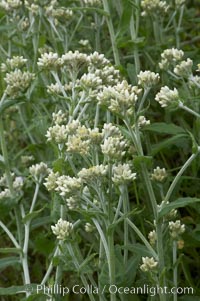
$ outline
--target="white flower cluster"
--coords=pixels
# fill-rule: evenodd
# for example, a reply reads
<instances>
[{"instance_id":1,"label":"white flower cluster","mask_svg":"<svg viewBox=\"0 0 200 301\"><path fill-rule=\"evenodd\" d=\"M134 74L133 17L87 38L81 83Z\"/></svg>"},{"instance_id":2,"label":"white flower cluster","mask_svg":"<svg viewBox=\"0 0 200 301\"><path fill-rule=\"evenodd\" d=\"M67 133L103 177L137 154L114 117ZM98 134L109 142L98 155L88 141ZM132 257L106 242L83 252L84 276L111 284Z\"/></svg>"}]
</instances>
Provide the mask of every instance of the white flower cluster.
<instances>
[{"instance_id":1,"label":"white flower cluster","mask_svg":"<svg viewBox=\"0 0 200 301\"><path fill-rule=\"evenodd\" d=\"M16 9L20 7L21 5L22 7L23 1L21 0L1 0L0 3L0 7L6 10L7 11L13 11L11 10Z\"/></svg>"},{"instance_id":2,"label":"white flower cluster","mask_svg":"<svg viewBox=\"0 0 200 301\"><path fill-rule=\"evenodd\" d=\"M98 145L100 144L98 143L101 143L103 136L103 134L99 132L99 128L90 129L89 127L88 131L89 129L89 136L91 144Z\"/></svg>"},{"instance_id":3,"label":"white flower cluster","mask_svg":"<svg viewBox=\"0 0 200 301\"><path fill-rule=\"evenodd\" d=\"M124 79L123 81L118 83L117 85L113 86L104 87L102 91L102 92L99 93L97 98L100 104L108 106L108 109L113 112L118 114L125 115L130 115L134 112L134 107L138 97L137 96L141 91L138 87L129 85Z\"/></svg>"},{"instance_id":4,"label":"white flower cluster","mask_svg":"<svg viewBox=\"0 0 200 301\"><path fill-rule=\"evenodd\" d=\"M102 82L102 85L110 85L108 86L116 85L120 80L120 74L119 70L115 69L114 66L106 65L100 69L96 69L96 66L95 68L90 66L89 65L89 69L88 67L89 72L93 72L97 77L101 78Z\"/></svg>"},{"instance_id":5,"label":"white flower cluster","mask_svg":"<svg viewBox=\"0 0 200 301\"><path fill-rule=\"evenodd\" d=\"M71 18L73 15L73 11L70 9L68 9L64 7L55 7L54 5L50 4L50 5L45 7L45 13L48 17L53 18L55 23L57 23L58 20L56 19L63 18L66 22L66 20L71 19Z\"/></svg>"},{"instance_id":6,"label":"white flower cluster","mask_svg":"<svg viewBox=\"0 0 200 301\"><path fill-rule=\"evenodd\" d=\"M114 137L118 137L122 134L121 133L118 127L117 127L111 123L104 123L103 130L102 129L102 134L104 139L108 138L110 136Z\"/></svg>"},{"instance_id":7,"label":"white flower cluster","mask_svg":"<svg viewBox=\"0 0 200 301\"><path fill-rule=\"evenodd\" d=\"M166 1L154 0L142 0L141 2L141 6L143 10L142 15L143 16L145 16L149 14L151 15L155 15L157 17L158 15L162 15L166 14L169 8L169 6Z\"/></svg>"},{"instance_id":8,"label":"white flower cluster","mask_svg":"<svg viewBox=\"0 0 200 301\"><path fill-rule=\"evenodd\" d=\"M0 200L11 197L11 192L9 188L8 187L6 176L5 173L0 179L0 187L2 187L1 191L0 192ZM15 176L15 174L13 173L11 174L12 180L12 182L13 188L16 194L20 193L22 189L24 182L24 181L23 177L19 176Z\"/></svg>"},{"instance_id":9,"label":"white flower cluster","mask_svg":"<svg viewBox=\"0 0 200 301\"><path fill-rule=\"evenodd\" d=\"M155 245L157 239L157 235L155 230L151 231L150 231L148 235L148 239L149 239L151 245Z\"/></svg>"},{"instance_id":10,"label":"white flower cluster","mask_svg":"<svg viewBox=\"0 0 200 301\"><path fill-rule=\"evenodd\" d=\"M40 163L33 165L29 167L29 172L33 178L37 181L41 179L46 176L49 172L50 171L48 167L44 162L40 162Z\"/></svg>"},{"instance_id":11,"label":"white flower cluster","mask_svg":"<svg viewBox=\"0 0 200 301\"><path fill-rule=\"evenodd\" d=\"M105 67L105 66L110 64L110 61L107 59L106 59L104 54L99 54L99 53L95 51L96 52L92 53L88 56L88 60L90 67L94 67L99 68L100 65L102 68Z\"/></svg>"},{"instance_id":12,"label":"white flower cluster","mask_svg":"<svg viewBox=\"0 0 200 301\"><path fill-rule=\"evenodd\" d=\"M156 94L155 100L160 103L161 107L173 106L177 106L180 100L179 94L177 89L175 87L172 91L168 86L165 86L161 88L160 92Z\"/></svg>"},{"instance_id":13,"label":"white flower cluster","mask_svg":"<svg viewBox=\"0 0 200 301\"><path fill-rule=\"evenodd\" d=\"M175 5L179 7L180 6L184 5L186 2L186 0L175 0Z\"/></svg>"},{"instance_id":14,"label":"white flower cluster","mask_svg":"<svg viewBox=\"0 0 200 301\"><path fill-rule=\"evenodd\" d=\"M67 208L68 206L69 210L73 210L77 208L79 203L79 199L73 196L74 197L70 197L65 200L66 202Z\"/></svg>"},{"instance_id":15,"label":"white flower cluster","mask_svg":"<svg viewBox=\"0 0 200 301\"><path fill-rule=\"evenodd\" d=\"M60 218L55 226L51 226L51 227L53 234L57 236L57 239L62 240L66 240L69 236L71 233L73 229L73 224L67 221Z\"/></svg>"},{"instance_id":16,"label":"white flower cluster","mask_svg":"<svg viewBox=\"0 0 200 301\"><path fill-rule=\"evenodd\" d=\"M181 224L180 220L178 220L175 222L172 221L170 222L169 223L170 234L173 239L177 239L179 235L183 234L185 231L185 225L183 224Z\"/></svg>"},{"instance_id":17,"label":"white flower cluster","mask_svg":"<svg viewBox=\"0 0 200 301\"><path fill-rule=\"evenodd\" d=\"M34 160L34 157L31 155L23 155L25 156L21 156L21 160L22 164L24 164L25 165Z\"/></svg>"},{"instance_id":18,"label":"white flower cluster","mask_svg":"<svg viewBox=\"0 0 200 301\"><path fill-rule=\"evenodd\" d=\"M79 44L85 47L88 46L89 46L90 43L89 40L85 39L81 39L80 41L79 39Z\"/></svg>"},{"instance_id":19,"label":"white flower cluster","mask_svg":"<svg viewBox=\"0 0 200 301\"><path fill-rule=\"evenodd\" d=\"M38 67L42 68L43 69L47 69L56 68L61 66L63 62L62 59L60 59L57 53L50 52L48 53L42 53L40 58L39 58L37 63Z\"/></svg>"},{"instance_id":20,"label":"white flower cluster","mask_svg":"<svg viewBox=\"0 0 200 301\"><path fill-rule=\"evenodd\" d=\"M170 48L172 49L165 49L161 55L162 60L161 61L159 64L159 67L162 69L168 69L168 67L172 64L176 63L182 60L183 56L184 56L184 52L181 50L174 48Z\"/></svg>"},{"instance_id":21,"label":"white flower cluster","mask_svg":"<svg viewBox=\"0 0 200 301\"><path fill-rule=\"evenodd\" d=\"M86 5L94 6L99 5L103 4L102 3L102 0L82 0L82 2Z\"/></svg>"},{"instance_id":22,"label":"white flower cluster","mask_svg":"<svg viewBox=\"0 0 200 301\"><path fill-rule=\"evenodd\" d=\"M0 200L7 199L5 198L10 198L11 197L11 193L9 189L7 188L6 188L1 191L0 192Z\"/></svg>"},{"instance_id":23,"label":"white flower cluster","mask_svg":"<svg viewBox=\"0 0 200 301\"><path fill-rule=\"evenodd\" d=\"M162 182L166 179L167 175L166 169L164 168L160 168L158 165L153 171L153 173L151 175L151 179L156 181L158 182Z\"/></svg>"},{"instance_id":24,"label":"white flower cluster","mask_svg":"<svg viewBox=\"0 0 200 301\"><path fill-rule=\"evenodd\" d=\"M149 71L139 71L141 72L137 75L138 79L138 85L142 86L145 89L149 88L157 84L158 84L158 83L160 79L160 77L158 73L156 73Z\"/></svg>"},{"instance_id":25,"label":"white flower cluster","mask_svg":"<svg viewBox=\"0 0 200 301\"><path fill-rule=\"evenodd\" d=\"M22 56L13 56L13 57L9 59L10 58L6 59L6 62L1 64L1 70L2 72L6 72L19 68L23 67L27 61L27 59L26 59Z\"/></svg>"},{"instance_id":26,"label":"white flower cluster","mask_svg":"<svg viewBox=\"0 0 200 301\"><path fill-rule=\"evenodd\" d=\"M138 127L141 128L145 126L150 124L150 120L147 120L145 116L139 116L138 121Z\"/></svg>"},{"instance_id":27,"label":"white flower cluster","mask_svg":"<svg viewBox=\"0 0 200 301\"><path fill-rule=\"evenodd\" d=\"M83 74L79 81L80 85L84 87L85 88L87 89L85 90L92 89L100 89L102 86L102 79L98 76L93 73L89 73L91 72Z\"/></svg>"},{"instance_id":28,"label":"white flower cluster","mask_svg":"<svg viewBox=\"0 0 200 301\"><path fill-rule=\"evenodd\" d=\"M112 175L112 180L116 185L120 185L125 183L129 181L135 180L136 178L136 173L133 173L129 164L117 164L119 165L114 165L112 170L113 176Z\"/></svg>"},{"instance_id":29,"label":"white flower cluster","mask_svg":"<svg viewBox=\"0 0 200 301\"><path fill-rule=\"evenodd\" d=\"M120 136L118 137L109 137L104 140L103 144L101 144L101 149L103 154L107 156L111 159L120 159L125 155L126 151L127 143L123 138L124 137Z\"/></svg>"},{"instance_id":30,"label":"white flower cluster","mask_svg":"<svg viewBox=\"0 0 200 301\"><path fill-rule=\"evenodd\" d=\"M81 66L86 63L88 63L89 59L89 58L86 54L82 53L77 50L75 51L69 51L66 53L62 55L61 59L64 66L71 66L73 68L77 68Z\"/></svg>"},{"instance_id":31,"label":"white flower cluster","mask_svg":"<svg viewBox=\"0 0 200 301\"><path fill-rule=\"evenodd\" d=\"M20 191L22 189L24 182L24 181L23 177L19 176L18 176L14 179L13 186L14 190L16 191Z\"/></svg>"},{"instance_id":32,"label":"white flower cluster","mask_svg":"<svg viewBox=\"0 0 200 301\"><path fill-rule=\"evenodd\" d=\"M56 186L55 191L57 191L58 192L60 196L65 197L69 197L74 194L76 195L81 190L82 186L82 182L80 178L71 177L67 175L62 175L58 177L57 176L56 182Z\"/></svg>"},{"instance_id":33,"label":"white flower cluster","mask_svg":"<svg viewBox=\"0 0 200 301\"><path fill-rule=\"evenodd\" d=\"M62 125L56 124L48 129L46 136L47 137L47 141L54 141L56 143L61 144L66 142L67 140L67 138L68 130L66 125Z\"/></svg>"},{"instance_id":34,"label":"white flower cluster","mask_svg":"<svg viewBox=\"0 0 200 301\"><path fill-rule=\"evenodd\" d=\"M95 228L94 226L87 222L85 225L85 231L89 233L93 232Z\"/></svg>"},{"instance_id":35,"label":"white flower cluster","mask_svg":"<svg viewBox=\"0 0 200 301\"><path fill-rule=\"evenodd\" d=\"M84 126L79 125L76 130L74 134L68 136L68 140L66 143L67 151L73 153L78 153L82 155L87 155L90 149L90 143L89 130L83 125Z\"/></svg>"},{"instance_id":36,"label":"white flower cluster","mask_svg":"<svg viewBox=\"0 0 200 301\"><path fill-rule=\"evenodd\" d=\"M191 76L192 74L192 70L193 62L192 60L188 58L186 61L181 61L180 64L176 65L174 69L174 73L182 77L187 78Z\"/></svg>"},{"instance_id":37,"label":"white flower cluster","mask_svg":"<svg viewBox=\"0 0 200 301\"><path fill-rule=\"evenodd\" d=\"M52 170L50 170L48 175L46 179L45 177L46 183L45 181L44 186L48 189L46 190L50 191L54 190L57 186L57 179L58 179L60 175L57 171L55 174Z\"/></svg>"},{"instance_id":38,"label":"white flower cluster","mask_svg":"<svg viewBox=\"0 0 200 301\"><path fill-rule=\"evenodd\" d=\"M6 77L4 79L7 84L6 91L5 89L6 94L10 96L15 97L19 96L19 94L25 92L30 85L32 81L34 78L34 74L27 71L22 72L21 70L17 69L15 69L15 70L8 73L6 73Z\"/></svg>"},{"instance_id":39,"label":"white flower cluster","mask_svg":"<svg viewBox=\"0 0 200 301\"><path fill-rule=\"evenodd\" d=\"M84 168L79 171L78 176L83 182L89 184L91 182L95 181L100 178L106 176L108 168L108 166L106 165L97 165L89 168Z\"/></svg>"},{"instance_id":40,"label":"white flower cluster","mask_svg":"<svg viewBox=\"0 0 200 301\"><path fill-rule=\"evenodd\" d=\"M24 4L25 6L32 14L37 15L38 15L40 10L40 6L38 4L34 3L31 3L33 2L29 0L25 0Z\"/></svg>"},{"instance_id":41,"label":"white flower cluster","mask_svg":"<svg viewBox=\"0 0 200 301\"><path fill-rule=\"evenodd\" d=\"M66 88L62 85L58 83L53 84L52 82L50 85L47 85L47 93L52 94L62 94L62 93L65 89Z\"/></svg>"},{"instance_id":42,"label":"white flower cluster","mask_svg":"<svg viewBox=\"0 0 200 301\"><path fill-rule=\"evenodd\" d=\"M66 122L67 118L67 114L65 113L61 110L57 111L59 112L53 112L52 116L53 122L54 124L58 124L59 125L65 122Z\"/></svg>"},{"instance_id":43,"label":"white flower cluster","mask_svg":"<svg viewBox=\"0 0 200 301\"><path fill-rule=\"evenodd\" d=\"M144 272L148 272L155 269L158 265L158 262L156 261L155 260L152 256L151 258L149 257L142 257L142 261L143 263L140 267L140 269Z\"/></svg>"}]
</instances>

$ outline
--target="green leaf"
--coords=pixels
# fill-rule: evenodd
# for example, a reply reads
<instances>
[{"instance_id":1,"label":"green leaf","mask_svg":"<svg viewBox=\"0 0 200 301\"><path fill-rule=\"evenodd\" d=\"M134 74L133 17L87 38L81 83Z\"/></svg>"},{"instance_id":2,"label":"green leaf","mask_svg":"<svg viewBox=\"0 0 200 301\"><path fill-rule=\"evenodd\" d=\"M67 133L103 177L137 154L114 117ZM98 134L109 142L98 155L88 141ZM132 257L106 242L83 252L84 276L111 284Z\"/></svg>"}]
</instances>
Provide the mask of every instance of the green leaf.
<instances>
[{"instance_id":1,"label":"green leaf","mask_svg":"<svg viewBox=\"0 0 200 301\"><path fill-rule=\"evenodd\" d=\"M134 254L136 254L140 255L140 258L143 257L147 256L152 257L152 253L143 245L139 243L135 243L137 244L132 244L134 245L130 244L125 247Z\"/></svg>"},{"instance_id":2,"label":"green leaf","mask_svg":"<svg viewBox=\"0 0 200 301\"><path fill-rule=\"evenodd\" d=\"M58 159L55 161L54 161L52 165L53 165L53 168L54 172L58 172L61 173L63 172L63 168L66 164L64 160L64 158L60 158Z\"/></svg>"},{"instance_id":3,"label":"green leaf","mask_svg":"<svg viewBox=\"0 0 200 301\"><path fill-rule=\"evenodd\" d=\"M164 216L169 213L172 209L181 208L189 205L192 204L199 202L200 202L200 199L198 198L193 198L188 197L184 198L180 198L175 201L171 202L173 203L166 204L164 208L160 211L158 215L159 217L160 218Z\"/></svg>"},{"instance_id":4,"label":"green leaf","mask_svg":"<svg viewBox=\"0 0 200 301\"><path fill-rule=\"evenodd\" d=\"M161 122L162 123L154 123L146 126L144 129L146 131L154 132L160 134L168 134L175 135L184 133L185 131L184 129L174 124L169 124Z\"/></svg>"},{"instance_id":5,"label":"green leaf","mask_svg":"<svg viewBox=\"0 0 200 301\"><path fill-rule=\"evenodd\" d=\"M13 99L15 100L8 100L4 101L0 107L0 114L2 114L5 110L6 109L13 105L24 103L24 101Z\"/></svg>"},{"instance_id":6,"label":"green leaf","mask_svg":"<svg viewBox=\"0 0 200 301\"><path fill-rule=\"evenodd\" d=\"M97 254L98 253L94 253L92 254L85 259L80 265L78 270L80 274L85 272L88 271L88 264Z\"/></svg>"},{"instance_id":7,"label":"green leaf","mask_svg":"<svg viewBox=\"0 0 200 301\"><path fill-rule=\"evenodd\" d=\"M134 158L133 160L134 168L135 166L136 170L141 169L141 164L145 164L147 166L151 166L153 158L150 156L138 156Z\"/></svg>"},{"instance_id":8,"label":"green leaf","mask_svg":"<svg viewBox=\"0 0 200 301\"><path fill-rule=\"evenodd\" d=\"M7 257L0 259L0 270L7 268L9 266L15 265L20 262L19 257Z\"/></svg>"},{"instance_id":9,"label":"green leaf","mask_svg":"<svg viewBox=\"0 0 200 301\"><path fill-rule=\"evenodd\" d=\"M23 250L22 252L22 249L14 248L0 248L0 253L9 254L11 253L22 254Z\"/></svg>"},{"instance_id":10,"label":"green leaf","mask_svg":"<svg viewBox=\"0 0 200 301\"><path fill-rule=\"evenodd\" d=\"M37 284L32 284L28 285L18 286L13 286L6 288L4 288L0 287L0 295L14 295L20 293L24 293L28 291L31 292L37 292Z\"/></svg>"},{"instance_id":11,"label":"green leaf","mask_svg":"<svg viewBox=\"0 0 200 301\"><path fill-rule=\"evenodd\" d=\"M195 139L193 134L189 131L188 131L190 138L191 136L192 144L192 152L195 154L199 153L198 152L198 144Z\"/></svg>"},{"instance_id":12,"label":"green leaf","mask_svg":"<svg viewBox=\"0 0 200 301\"><path fill-rule=\"evenodd\" d=\"M44 207L36 211L34 211L30 213L29 213L24 217L22 221L23 221L24 225L25 224L29 221L30 221L41 213L46 207L45 205Z\"/></svg>"},{"instance_id":13,"label":"green leaf","mask_svg":"<svg viewBox=\"0 0 200 301\"><path fill-rule=\"evenodd\" d=\"M32 222L31 227L31 229L35 229L41 226L43 226L49 224L53 222L53 220L51 216L45 216L37 218Z\"/></svg>"},{"instance_id":14,"label":"green leaf","mask_svg":"<svg viewBox=\"0 0 200 301\"><path fill-rule=\"evenodd\" d=\"M173 145L181 145L185 144L188 139L188 136L185 134L179 134L164 140L159 143L156 144L152 146L152 155L156 155L156 154L164 149L171 147Z\"/></svg>"},{"instance_id":15,"label":"green leaf","mask_svg":"<svg viewBox=\"0 0 200 301\"><path fill-rule=\"evenodd\" d=\"M122 247L116 244L115 249L115 264L116 268L115 275L115 284L119 287L126 287L131 286L131 285L134 281L138 268L138 266L140 262L140 257L139 255L129 259L127 263L128 264L124 264L124 257L122 254ZM109 283L109 277L108 264L109 263L105 262L102 267L101 270L100 277L99 277L101 285L103 286Z\"/></svg>"}]
</instances>

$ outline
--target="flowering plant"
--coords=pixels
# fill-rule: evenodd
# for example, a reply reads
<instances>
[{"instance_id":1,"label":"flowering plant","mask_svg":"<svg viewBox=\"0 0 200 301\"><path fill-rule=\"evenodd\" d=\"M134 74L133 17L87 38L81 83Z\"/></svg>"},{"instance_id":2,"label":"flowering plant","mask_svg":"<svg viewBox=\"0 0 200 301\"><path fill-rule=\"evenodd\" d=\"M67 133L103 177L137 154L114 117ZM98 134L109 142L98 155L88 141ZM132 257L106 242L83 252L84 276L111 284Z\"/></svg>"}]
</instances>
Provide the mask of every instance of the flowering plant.
<instances>
[{"instance_id":1,"label":"flowering plant","mask_svg":"<svg viewBox=\"0 0 200 301\"><path fill-rule=\"evenodd\" d=\"M10 295L16 301L20 293L24 300L65 300L118 301L133 300L134 288L145 286L160 287L155 297L157 301L186 300L182 289L180 297L178 288L189 287L190 301L195 301L199 293L196 283L192 279L197 264L199 196L199 188L196 182L198 178L200 145L199 138L199 57L194 39L189 44L183 28L194 30L186 19L197 11L196 4L190 4L185 1L111 1L103 0L57 1L53 0L21 1L0 1L2 28L7 28L0 38L2 54L1 63L0 136L1 151L0 156L1 177L0 182L0 225L2 237L0 267L6 277L0 277L0 295L7 301ZM139 291L134 300L152 300L151 291ZM191 235L193 251L190 246ZM152 50L152 38L155 45Z\"/></svg>"}]
</instances>

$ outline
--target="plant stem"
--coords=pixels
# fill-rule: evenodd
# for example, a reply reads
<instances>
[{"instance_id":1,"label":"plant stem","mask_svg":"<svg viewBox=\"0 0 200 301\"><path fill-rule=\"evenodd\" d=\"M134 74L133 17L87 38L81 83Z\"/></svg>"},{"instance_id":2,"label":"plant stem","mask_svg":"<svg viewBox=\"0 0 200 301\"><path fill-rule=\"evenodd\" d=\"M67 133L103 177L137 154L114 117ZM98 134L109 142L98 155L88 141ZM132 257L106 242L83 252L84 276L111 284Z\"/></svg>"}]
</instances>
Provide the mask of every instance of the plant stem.
<instances>
[{"instance_id":1,"label":"plant stem","mask_svg":"<svg viewBox=\"0 0 200 301\"><path fill-rule=\"evenodd\" d=\"M115 285L115 261L114 244L114 231L115 230L111 229L109 234L108 235L108 240L109 258L108 262L109 270L109 275L110 285ZM116 301L116 294L111 294L110 297L110 301Z\"/></svg>"},{"instance_id":2,"label":"plant stem","mask_svg":"<svg viewBox=\"0 0 200 301\"><path fill-rule=\"evenodd\" d=\"M124 265L128 264L127 263L128 257L128 251L127 247L129 242L128 231L128 223L126 219L124 221ZM123 197L123 209L125 216L130 211L128 210L129 204L127 187L124 185L120 188L121 194Z\"/></svg>"},{"instance_id":3,"label":"plant stem","mask_svg":"<svg viewBox=\"0 0 200 301\"><path fill-rule=\"evenodd\" d=\"M165 287L166 286L166 282L165 271L164 272L165 266L164 256L163 243L163 236L162 225L162 221L158 221L156 224L157 243L157 250L159 261L159 284L161 287ZM166 295L164 294L160 294L160 301L165 301L166 299Z\"/></svg>"},{"instance_id":4,"label":"plant stem","mask_svg":"<svg viewBox=\"0 0 200 301\"><path fill-rule=\"evenodd\" d=\"M179 102L179 108L183 109L184 110L197 117L200 118L200 114L199 114L191 109L184 105L183 104L182 102Z\"/></svg>"},{"instance_id":5,"label":"plant stem","mask_svg":"<svg viewBox=\"0 0 200 301\"><path fill-rule=\"evenodd\" d=\"M130 226L135 232L138 236L143 242L144 244L150 252L155 259L158 260L158 256L154 249L152 247L144 236L135 224L128 218L126 218L127 221ZM124 217L123 216L123 213L121 212L120 211L120 216Z\"/></svg>"},{"instance_id":6,"label":"plant stem","mask_svg":"<svg viewBox=\"0 0 200 301\"><path fill-rule=\"evenodd\" d=\"M5 172L7 184L9 189L12 196L14 196L14 191L13 186L12 177L10 169L10 163L9 165L8 154L5 139L5 135L3 125L3 121L1 115L0 118L0 129L1 147L4 160Z\"/></svg>"},{"instance_id":7,"label":"plant stem","mask_svg":"<svg viewBox=\"0 0 200 301\"><path fill-rule=\"evenodd\" d=\"M119 54L118 49L116 43L114 29L111 16L109 7L108 0L103 0L104 11L107 13L106 19L107 21L109 32L111 40L112 47L115 63L115 64L119 66L120 64Z\"/></svg>"},{"instance_id":8,"label":"plant stem","mask_svg":"<svg viewBox=\"0 0 200 301\"><path fill-rule=\"evenodd\" d=\"M138 110L137 113L138 115L142 109L147 96L150 90L150 88L145 88L143 96L139 104Z\"/></svg>"},{"instance_id":9,"label":"plant stem","mask_svg":"<svg viewBox=\"0 0 200 301\"><path fill-rule=\"evenodd\" d=\"M175 239L173 242L173 280L174 286L176 289L178 285L177 274L177 267L176 263L177 259L177 242ZM175 290L173 297L173 301L177 301L177 291Z\"/></svg>"},{"instance_id":10,"label":"plant stem","mask_svg":"<svg viewBox=\"0 0 200 301\"><path fill-rule=\"evenodd\" d=\"M137 44L135 44L134 47L134 54L135 70L135 75L137 75L139 73L140 69L140 62L138 50ZM134 43L137 38L137 33L135 27L133 14L130 21L130 32L132 41L133 41Z\"/></svg>"},{"instance_id":11,"label":"plant stem","mask_svg":"<svg viewBox=\"0 0 200 301\"><path fill-rule=\"evenodd\" d=\"M169 200L173 192L173 191L181 177L184 172L189 166L195 158L196 158L200 151L200 148L198 148L198 152L194 154L192 154L182 167L176 176L171 184L165 197L163 201L163 205L167 203Z\"/></svg>"},{"instance_id":12,"label":"plant stem","mask_svg":"<svg viewBox=\"0 0 200 301\"><path fill-rule=\"evenodd\" d=\"M45 285L46 281L47 282L52 271L54 266L53 265L53 261L54 257L55 257L57 256L59 251L59 247L57 246L52 258L52 259L46 272L45 276L44 276L42 281L41 284L41 285Z\"/></svg>"},{"instance_id":13,"label":"plant stem","mask_svg":"<svg viewBox=\"0 0 200 301\"><path fill-rule=\"evenodd\" d=\"M40 183L36 183L35 191L34 194L31 206L29 213L32 213L34 209L38 194L40 186Z\"/></svg>"},{"instance_id":14,"label":"plant stem","mask_svg":"<svg viewBox=\"0 0 200 301\"><path fill-rule=\"evenodd\" d=\"M77 270L78 272L79 270L79 263L74 252L72 247L70 243L67 243L67 248L71 257L72 257L74 264ZM86 289L88 286L88 282L85 276L83 274L80 276L83 283ZM87 295L90 297L88 298L92 301L95 301L95 299L92 293Z\"/></svg>"},{"instance_id":15,"label":"plant stem","mask_svg":"<svg viewBox=\"0 0 200 301\"><path fill-rule=\"evenodd\" d=\"M22 253L21 260L23 269L24 277L24 282L25 284L29 284L31 283L30 278L28 263L28 246L29 242L30 224L30 220L26 222L24 226L25 231L24 236L23 255ZM21 211L21 217L23 218L25 217L25 213L23 205L21 203L20 207ZM26 294L27 298L30 294L27 290Z\"/></svg>"},{"instance_id":16,"label":"plant stem","mask_svg":"<svg viewBox=\"0 0 200 301\"><path fill-rule=\"evenodd\" d=\"M11 194L11 196L13 199L15 195L13 185L12 176L8 157L8 153L5 139L5 135L4 131L3 122L2 116L0 116L0 136L2 153L4 160L5 172L7 184ZM17 227L19 243L21 246L22 240L22 228L20 218L19 207L18 209L16 205L14 209L15 214Z\"/></svg>"},{"instance_id":17,"label":"plant stem","mask_svg":"<svg viewBox=\"0 0 200 301\"><path fill-rule=\"evenodd\" d=\"M101 228L101 226L100 226L98 221L94 218L92 219L97 229L101 239L102 243L104 247L105 252L107 260L109 261L109 251L108 244L105 237L104 233Z\"/></svg>"},{"instance_id":18,"label":"plant stem","mask_svg":"<svg viewBox=\"0 0 200 301\"><path fill-rule=\"evenodd\" d=\"M0 225L1 227L5 232L13 243L14 245L17 249L21 249L20 245L18 243L13 235L7 227L2 221L0 221Z\"/></svg>"}]
</instances>

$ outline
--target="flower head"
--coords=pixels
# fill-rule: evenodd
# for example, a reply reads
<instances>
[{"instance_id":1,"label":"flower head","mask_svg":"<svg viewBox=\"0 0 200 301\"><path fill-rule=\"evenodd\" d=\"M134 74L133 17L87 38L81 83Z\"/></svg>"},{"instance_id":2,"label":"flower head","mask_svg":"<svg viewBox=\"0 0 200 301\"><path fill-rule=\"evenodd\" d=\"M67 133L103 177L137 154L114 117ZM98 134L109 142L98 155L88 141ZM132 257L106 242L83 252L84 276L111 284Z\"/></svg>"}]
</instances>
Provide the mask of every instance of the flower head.
<instances>
[{"instance_id":1,"label":"flower head","mask_svg":"<svg viewBox=\"0 0 200 301\"><path fill-rule=\"evenodd\" d=\"M66 240L71 233L73 229L73 224L67 221L60 218L55 226L51 226L51 227L53 234L57 236L57 239L62 240Z\"/></svg>"},{"instance_id":2,"label":"flower head","mask_svg":"<svg viewBox=\"0 0 200 301\"><path fill-rule=\"evenodd\" d=\"M129 181L135 180L136 178L136 173L134 173L132 172L129 164L120 164L113 166L113 175L112 179L114 183L118 185L123 184Z\"/></svg>"},{"instance_id":3,"label":"flower head","mask_svg":"<svg viewBox=\"0 0 200 301\"><path fill-rule=\"evenodd\" d=\"M153 171L153 173L151 175L151 179L156 181L158 182L162 182L166 179L167 175L166 169L164 168L160 168L158 165Z\"/></svg>"},{"instance_id":4,"label":"flower head","mask_svg":"<svg viewBox=\"0 0 200 301\"><path fill-rule=\"evenodd\" d=\"M159 82L160 78L159 74L157 73L156 73L149 71L139 71L141 72L137 75L138 79L138 85L142 86L144 88L149 88L155 85Z\"/></svg>"},{"instance_id":5,"label":"flower head","mask_svg":"<svg viewBox=\"0 0 200 301\"><path fill-rule=\"evenodd\" d=\"M185 225L180 223L182 222L179 220L175 221L177 222L170 221L169 224L170 234L173 239L177 239L179 235L180 235L185 232Z\"/></svg>"},{"instance_id":6,"label":"flower head","mask_svg":"<svg viewBox=\"0 0 200 301\"><path fill-rule=\"evenodd\" d=\"M158 263L159 262L155 261L153 257L149 258L151 257L142 257L142 261L143 263L140 267L140 268L143 272L147 272L153 270L157 267Z\"/></svg>"},{"instance_id":7,"label":"flower head","mask_svg":"<svg viewBox=\"0 0 200 301\"><path fill-rule=\"evenodd\" d=\"M179 99L180 99L179 94L177 89L175 87L172 91L168 86L165 86L161 88L160 92L156 94L155 100L160 103L161 107L164 107L178 105Z\"/></svg>"}]
</instances>

